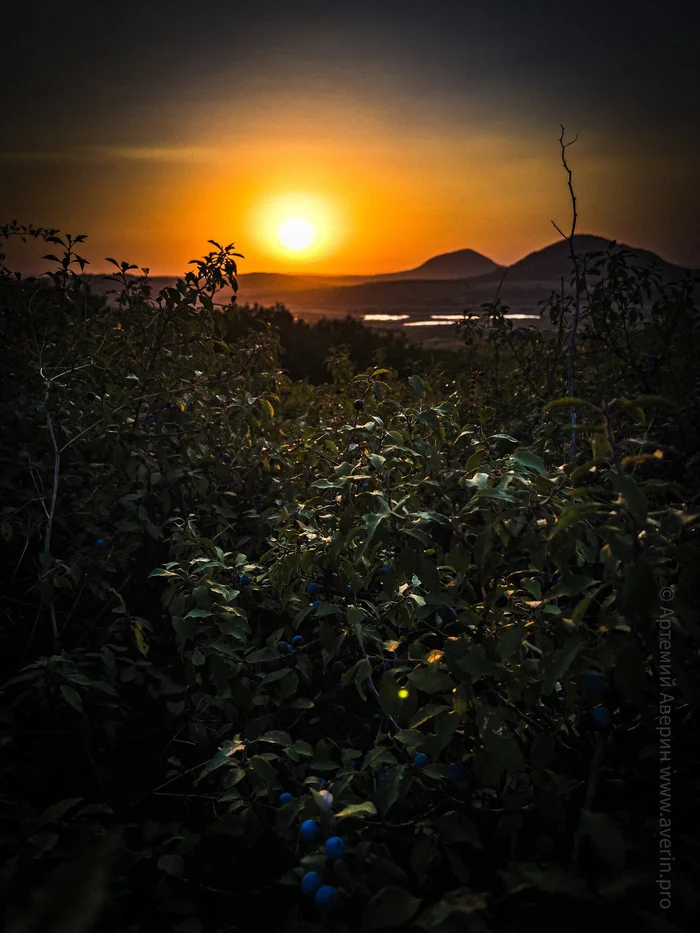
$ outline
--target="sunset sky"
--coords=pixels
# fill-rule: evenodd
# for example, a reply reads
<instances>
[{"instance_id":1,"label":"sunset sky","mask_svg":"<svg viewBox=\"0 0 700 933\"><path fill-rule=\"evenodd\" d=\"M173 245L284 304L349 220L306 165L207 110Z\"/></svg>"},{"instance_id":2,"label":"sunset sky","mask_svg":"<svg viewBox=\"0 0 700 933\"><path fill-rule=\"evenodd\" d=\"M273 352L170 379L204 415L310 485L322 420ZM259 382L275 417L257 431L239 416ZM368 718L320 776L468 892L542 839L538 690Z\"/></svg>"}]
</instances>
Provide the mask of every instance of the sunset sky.
<instances>
[{"instance_id":1,"label":"sunset sky","mask_svg":"<svg viewBox=\"0 0 700 933\"><path fill-rule=\"evenodd\" d=\"M233 242L244 257L238 271L366 274L412 268L436 253L470 247L505 265L557 239L551 220L568 230L571 209L559 149L560 123L579 140L567 150L579 203L579 230L649 249L682 266L700 267L700 188L698 184L700 4L678 0L551 0L394 2L276 0L118 3L23 0L4 14L2 109L0 124L0 224L14 219L90 235L83 253L93 262L88 271L107 271L105 255L150 267L152 274L178 274L209 249L206 241Z\"/></svg>"}]
</instances>

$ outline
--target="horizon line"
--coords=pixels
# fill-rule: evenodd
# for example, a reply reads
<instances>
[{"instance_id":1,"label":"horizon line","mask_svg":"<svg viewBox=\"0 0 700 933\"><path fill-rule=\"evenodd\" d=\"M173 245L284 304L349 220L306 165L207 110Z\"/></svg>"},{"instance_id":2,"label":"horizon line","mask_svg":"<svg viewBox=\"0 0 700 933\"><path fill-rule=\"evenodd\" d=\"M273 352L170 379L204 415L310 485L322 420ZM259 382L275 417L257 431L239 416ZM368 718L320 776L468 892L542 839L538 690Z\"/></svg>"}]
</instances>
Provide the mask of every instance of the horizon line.
<instances>
[{"instance_id":1,"label":"horizon line","mask_svg":"<svg viewBox=\"0 0 700 933\"><path fill-rule=\"evenodd\" d=\"M237 272L237 278L248 275L273 275L295 277L318 278L371 278L384 275L397 275L416 271L429 262L440 257L468 251L476 254L484 259L494 263L495 267L491 272L509 269L530 256L543 251L559 243L566 242L567 238L560 237L541 247L530 250L510 264L499 263L473 247L463 247L434 254L413 267L382 272L365 273L343 272L327 272L282 271L258 269L245 272ZM604 240L608 245L613 243L619 247L652 253L660 260L683 271L700 272L700 264L696 266L684 265L662 256L654 250L645 246L634 246L600 234L590 233L575 233L574 239L588 237ZM181 278L184 273L159 272L155 273L149 270L149 278ZM110 275L113 273L85 272L85 275ZM129 273L136 278L141 277L134 273Z\"/></svg>"}]
</instances>

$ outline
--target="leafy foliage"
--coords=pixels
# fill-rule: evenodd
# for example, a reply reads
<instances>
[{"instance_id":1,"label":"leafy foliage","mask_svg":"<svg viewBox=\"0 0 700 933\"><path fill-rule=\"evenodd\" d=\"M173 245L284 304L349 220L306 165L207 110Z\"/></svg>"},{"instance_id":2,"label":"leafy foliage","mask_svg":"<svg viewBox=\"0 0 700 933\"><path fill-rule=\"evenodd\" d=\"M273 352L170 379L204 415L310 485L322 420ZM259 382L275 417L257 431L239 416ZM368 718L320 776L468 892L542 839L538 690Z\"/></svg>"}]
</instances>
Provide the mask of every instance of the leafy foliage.
<instances>
[{"instance_id":1,"label":"leafy foliage","mask_svg":"<svg viewBox=\"0 0 700 933\"><path fill-rule=\"evenodd\" d=\"M512 930L529 909L546 925L653 927L658 785L658 716L673 724L673 768L690 776L685 790L675 787L674 810L696 808L697 754L690 738L698 703L697 391L694 379L699 325L690 281L663 289L644 328L639 307L649 279L613 254L588 295L577 364L577 399L564 396L564 304L550 300L551 333L513 328L498 302L486 308L491 327L464 320L465 350L416 372L394 346L358 367L347 329L326 345L325 377L291 378L282 360L282 338L292 330L282 310L222 308L213 300L224 285L235 285L237 253L219 244L179 281L153 296L148 277L117 261L109 301L91 293L75 248L84 238L13 224L1 234L40 237L65 249L46 281L0 271L2 350L0 455L5 496L1 507L3 612L1 733L4 822L0 875L18 929L31 929L30 897L63 862L76 865L66 928L86 929L105 897L79 859L93 837L118 830L120 842L92 859L101 880L112 872L99 930L224 933L248 915L265 929L321 929ZM691 841L674 835L676 911L689 910ZM567 462L570 406L586 414L578 428L590 447ZM326 324L309 340L330 339Z\"/></svg>"}]
</instances>

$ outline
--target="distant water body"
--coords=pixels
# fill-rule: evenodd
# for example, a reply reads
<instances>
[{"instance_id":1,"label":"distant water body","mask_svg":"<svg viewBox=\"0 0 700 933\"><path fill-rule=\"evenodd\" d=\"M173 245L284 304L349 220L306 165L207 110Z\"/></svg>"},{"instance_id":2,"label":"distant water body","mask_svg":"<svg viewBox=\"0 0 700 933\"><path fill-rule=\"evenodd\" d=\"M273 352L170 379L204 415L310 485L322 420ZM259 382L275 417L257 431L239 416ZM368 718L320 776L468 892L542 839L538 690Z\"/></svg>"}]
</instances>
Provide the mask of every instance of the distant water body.
<instances>
[{"instance_id":1,"label":"distant water body","mask_svg":"<svg viewBox=\"0 0 700 933\"><path fill-rule=\"evenodd\" d=\"M434 314L425 319L411 320L409 315L375 314L363 314L362 320L369 322L401 323L405 327L452 325L456 322L464 320L464 316L460 314ZM540 315L519 313L504 314L505 319L520 320L540 320ZM471 315L470 319L480 319L482 315Z\"/></svg>"}]
</instances>

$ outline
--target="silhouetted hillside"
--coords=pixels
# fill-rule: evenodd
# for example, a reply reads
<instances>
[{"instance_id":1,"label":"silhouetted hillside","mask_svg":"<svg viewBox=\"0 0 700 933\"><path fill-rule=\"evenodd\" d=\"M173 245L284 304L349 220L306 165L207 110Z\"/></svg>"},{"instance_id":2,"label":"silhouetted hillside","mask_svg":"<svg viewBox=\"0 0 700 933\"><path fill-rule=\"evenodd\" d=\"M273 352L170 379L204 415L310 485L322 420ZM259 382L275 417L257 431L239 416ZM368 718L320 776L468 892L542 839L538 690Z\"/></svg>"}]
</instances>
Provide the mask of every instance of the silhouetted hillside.
<instances>
[{"instance_id":1,"label":"silhouetted hillside","mask_svg":"<svg viewBox=\"0 0 700 933\"><path fill-rule=\"evenodd\" d=\"M568 241L560 240L529 254L507 268L506 281L530 282L535 281L556 281L563 275L568 279L571 274L570 248ZM684 269L666 261L653 252L618 243L616 249L630 250L632 254L631 262L643 266L656 265L664 277L678 278L682 276ZM578 255L596 251L607 253L611 241L603 237L582 234L574 237L574 247ZM483 282L490 281L495 282L499 281L503 273L499 270L479 278Z\"/></svg>"},{"instance_id":2,"label":"silhouetted hillside","mask_svg":"<svg viewBox=\"0 0 700 933\"><path fill-rule=\"evenodd\" d=\"M561 275L569 284L572 272L568 241L559 240L527 255L508 267L499 266L487 257L471 249L464 249L435 256L414 269L378 275L360 276L297 275L260 272L239 274L238 302L271 306L281 302L295 311L377 313L459 312L493 300L501 282L499 295L502 301L518 311L536 312L538 300L547 298L551 290L559 291ZM632 261L641 265L656 265L665 280L679 280L686 270L665 261L651 251L619 245L632 252ZM595 251L607 253L611 240L593 235L577 235L574 240L577 254ZM103 292L114 285L102 276L90 277L96 290ZM168 277L157 277L152 280L156 290L175 280ZM226 289L218 296L221 302L229 301L232 296L230 289Z\"/></svg>"},{"instance_id":3,"label":"silhouetted hillside","mask_svg":"<svg viewBox=\"0 0 700 933\"><path fill-rule=\"evenodd\" d=\"M377 281L339 287L319 288L296 292L293 303L300 308L324 308L363 312L373 311L414 312L419 310L440 311L459 310L493 300L502 280L499 294L503 302L518 310L534 310L539 299L546 299L551 290L559 290L561 275L569 284L572 268L568 241L561 240L530 254L508 267L498 267L484 274L458 279L411 279L404 277L394 281ZM682 279L685 270L666 261L649 251L618 244L618 248L632 250L632 262L644 266L656 265L666 281ZM574 245L578 255L595 251L607 253L611 241L599 236L581 235L576 237ZM440 263L452 254L425 263Z\"/></svg>"},{"instance_id":4,"label":"silhouetted hillside","mask_svg":"<svg viewBox=\"0 0 700 933\"><path fill-rule=\"evenodd\" d=\"M483 275L490 272L498 271L503 268L487 257L471 249L463 249L456 251L438 255L433 257L414 269L406 271L375 276L367 281L394 281L414 279L425 280L458 280Z\"/></svg>"}]
</instances>

